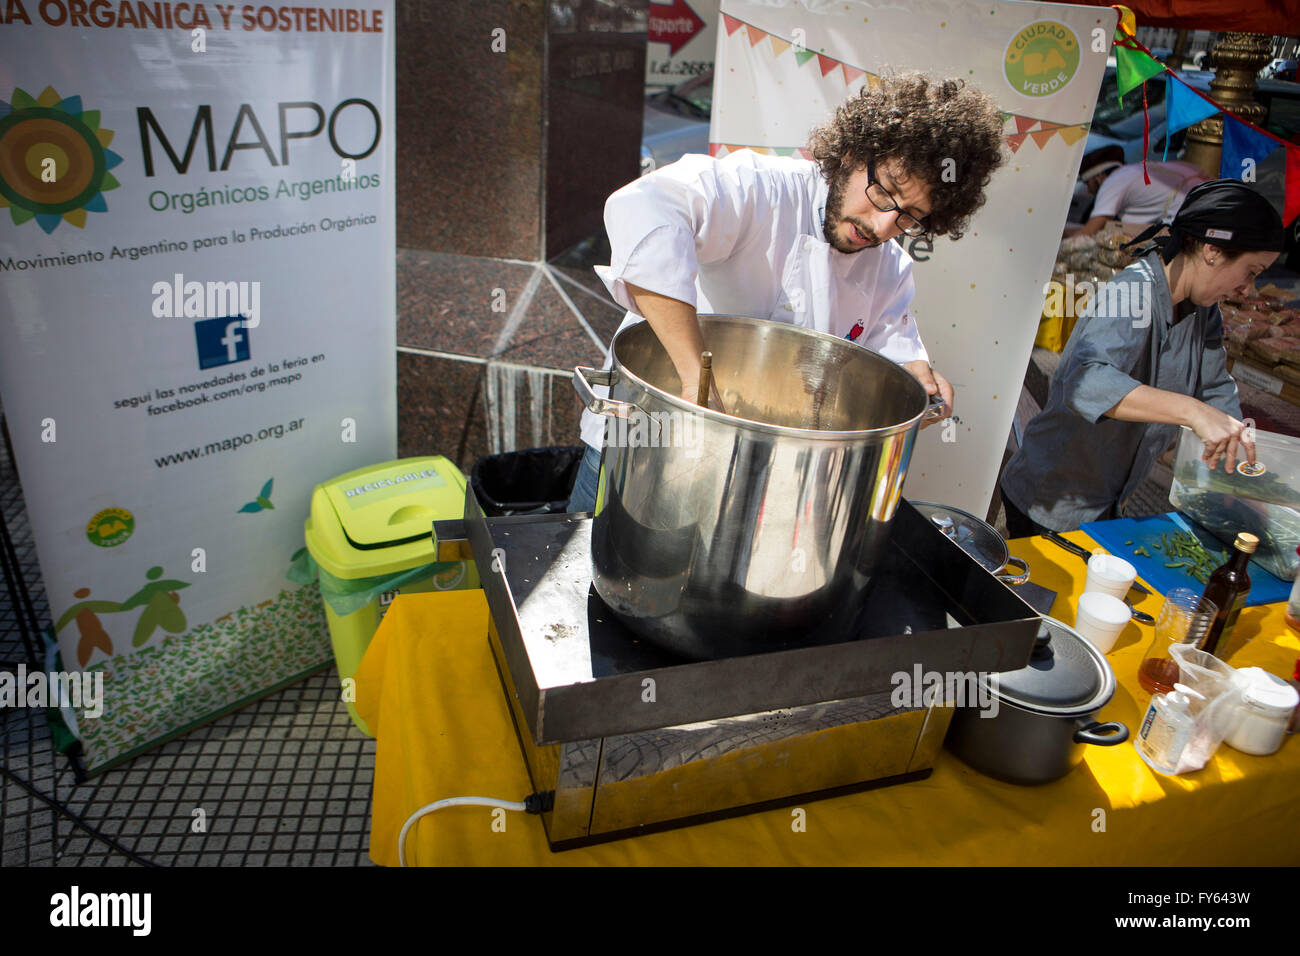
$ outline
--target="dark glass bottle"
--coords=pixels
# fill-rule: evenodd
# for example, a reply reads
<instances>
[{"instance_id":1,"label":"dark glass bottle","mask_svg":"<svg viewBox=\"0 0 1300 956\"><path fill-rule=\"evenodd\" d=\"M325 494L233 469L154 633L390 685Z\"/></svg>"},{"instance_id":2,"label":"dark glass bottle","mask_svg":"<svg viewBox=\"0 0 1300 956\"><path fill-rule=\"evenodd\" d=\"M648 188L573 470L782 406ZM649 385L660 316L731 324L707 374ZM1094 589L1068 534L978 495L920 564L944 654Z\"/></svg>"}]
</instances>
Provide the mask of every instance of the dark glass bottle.
<instances>
[{"instance_id":1,"label":"dark glass bottle","mask_svg":"<svg viewBox=\"0 0 1300 956\"><path fill-rule=\"evenodd\" d=\"M1224 648L1242 607L1248 596L1251 585L1247 569L1250 558L1258 546L1258 537L1242 531L1234 540L1234 551L1225 563L1214 571L1210 577L1203 594L1206 599L1214 602L1218 609L1218 613L1205 636L1198 645L1198 649L1217 656L1220 649Z\"/></svg>"}]
</instances>

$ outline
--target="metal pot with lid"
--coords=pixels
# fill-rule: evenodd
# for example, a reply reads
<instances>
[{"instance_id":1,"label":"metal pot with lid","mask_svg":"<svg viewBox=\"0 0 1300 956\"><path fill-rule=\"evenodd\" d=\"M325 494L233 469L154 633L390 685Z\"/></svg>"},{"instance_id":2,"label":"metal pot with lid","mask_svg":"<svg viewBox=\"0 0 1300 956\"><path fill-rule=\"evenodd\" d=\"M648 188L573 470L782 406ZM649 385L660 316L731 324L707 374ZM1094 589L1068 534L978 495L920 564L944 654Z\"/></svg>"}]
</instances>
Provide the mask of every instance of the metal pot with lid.
<instances>
[{"instance_id":1,"label":"metal pot with lid","mask_svg":"<svg viewBox=\"0 0 1300 956\"><path fill-rule=\"evenodd\" d=\"M1028 565L1024 560L1010 555L1006 542L998 532L987 522L956 507L929 502L911 501L915 508L987 570L1001 581L1009 585L1025 584L1030 576ZM1007 572L1008 567L1014 568L1014 572Z\"/></svg>"},{"instance_id":2,"label":"metal pot with lid","mask_svg":"<svg viewBox=\"0 0 1300 956\"><path fill-rule=\"evenodd\" d=\"M1086 745L1115 746L1129 739L1129 730L1122 722L1097 722L1096 715L1113 697L1116 687L1113 671L1103 655L1087 640L1059 620L1044 618L1030 662L1020 670L983 676L982 691L998 706L985 709L977 706L957 707L944 746L974 769L1007 782L1030 785L1050 782L1065 776L1082 761Z\"/></svg>"}]
</instances>

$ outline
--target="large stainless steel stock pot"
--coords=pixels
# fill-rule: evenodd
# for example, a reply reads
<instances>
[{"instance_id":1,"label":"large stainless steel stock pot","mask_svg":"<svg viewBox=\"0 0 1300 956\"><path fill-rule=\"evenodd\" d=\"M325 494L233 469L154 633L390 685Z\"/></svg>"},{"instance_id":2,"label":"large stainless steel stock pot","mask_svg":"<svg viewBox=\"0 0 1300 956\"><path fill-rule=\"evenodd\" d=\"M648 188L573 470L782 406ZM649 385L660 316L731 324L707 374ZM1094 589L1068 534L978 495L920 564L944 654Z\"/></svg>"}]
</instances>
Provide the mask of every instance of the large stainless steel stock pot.
<instances>
[{"instance_id":1,"label":"large stainless steel stock pot","mask_svg":"<svg viewBox=\"0 0 1300 956\"><path fill-rule=\"evenodd\" d=\"M575 369L574 386L589 410L607 416L603 502L592 523L592 553L595 589L619 620L658 645L695 659L740 655L823 639L850 626L874 565L886 543L919 425L943 409L906 370L877 354L830 335L754 318L701 314L700 323L727 415L682 400L680 378L648 322L629 326L614 337L611 370ZM591 386L610 385L610 398L597 397Z\"/></svg>"}]
</instances>

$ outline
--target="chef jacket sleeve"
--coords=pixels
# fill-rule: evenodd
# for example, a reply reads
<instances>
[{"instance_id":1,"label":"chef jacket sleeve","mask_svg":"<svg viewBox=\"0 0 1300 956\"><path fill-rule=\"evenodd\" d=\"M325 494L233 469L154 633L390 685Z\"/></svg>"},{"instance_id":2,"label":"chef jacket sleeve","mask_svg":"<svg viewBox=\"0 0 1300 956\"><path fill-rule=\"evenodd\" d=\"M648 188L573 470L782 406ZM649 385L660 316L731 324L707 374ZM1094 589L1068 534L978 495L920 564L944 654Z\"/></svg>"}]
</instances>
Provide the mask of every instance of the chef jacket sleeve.
<instances>
[{"instance_id":1,"label":"chef jacket sleeve","mask_svg":"<svg viewBox=\"0 0 1300 956\"><path fill-rule=\"evenodd\" d=\"M716 160L708 156L690 154L617 190L605 204L605 222L611 245L611 265L595 269L618 304L640 315L626 288L629 284L697 306L695 282L700 264L726 260L769 200L762 176L750 165Z\"/></svg>"},{"instance_id":2,"label":"chef jacket sleeve","mask_svg":"<svg viewBox=\"0 0 1300 956\"><path fill-rule=\"evenodd\" d=\"M897 363L905 363L917 360L929 360L928 352L922 342L912 311L915 292L910 256L895 248L888 251L897 253L897 257L886 261L888 265L881 268L893 274L880 275L876 287L881 296L878 302L872 304L876 310L874 320L858 344L875 351Z\"/></svg>"},{"instance_id":3,"label":"chef jacket sleeve","mask_svg":"<svg viewBox=\"0 0 1300 956\"><path fill-rule=\"evenodd\" d=\"M1094 423L1131 391L1143 383L1134 378L1133 374L1150 348L1151 323L1132 320L1126 297L1107 295L1103 286L1094 295L1089 308L1091 314L1080 320L1072 335L1069 359L1055 374L1063 376L1063 394L1066 405L1086 421Z\"/></svg>"},{"instance_id":4,"label":"chef jacket sleeve","mask_svg":"<svg viewBox=\"0 0 1300 956\"><path fill-rule=\"evenodd\" d=\"M1211 310L1201 361L1200 376L1201 385L1200 400L1237 419L1241 419L1242 413L1236 382L1227 371L1227 356L1223 344L1222 318L1219 308L1216 304Z\"/></svg>"}]
</instances>

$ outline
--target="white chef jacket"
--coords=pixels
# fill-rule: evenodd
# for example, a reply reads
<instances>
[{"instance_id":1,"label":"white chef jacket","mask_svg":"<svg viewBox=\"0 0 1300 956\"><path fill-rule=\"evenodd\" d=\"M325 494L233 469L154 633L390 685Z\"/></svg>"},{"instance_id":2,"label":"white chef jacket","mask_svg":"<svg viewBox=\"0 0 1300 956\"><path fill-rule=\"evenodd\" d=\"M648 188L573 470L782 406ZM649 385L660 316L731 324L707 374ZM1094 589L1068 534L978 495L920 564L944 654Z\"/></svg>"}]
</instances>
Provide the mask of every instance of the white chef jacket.
<instances>
[{"instance_id":1,"label":"white chef jacket","mask_svg":"<svg viewBox=\"0 0 1300 956\"><path fill-rule=\"evenodd\" d=\"M610 196L605 207L605 222L611 245L611 265L595 269L615 300L629 311L620 329L643 319L628 292L627 283L694 305L698 312L762 317L843 337L899 363L928 358L911 311L914 289L909 255L893 240L855 253L841 253L824 241L823 224L828 188L815 162L763 155L743 149L720 159L694 154L628 184ZM584 411L581 434L586 445L602 448L605 418Z\"/></svg>"}]
</instances>

